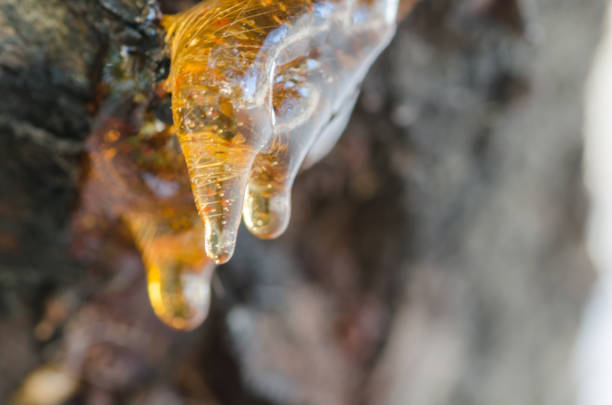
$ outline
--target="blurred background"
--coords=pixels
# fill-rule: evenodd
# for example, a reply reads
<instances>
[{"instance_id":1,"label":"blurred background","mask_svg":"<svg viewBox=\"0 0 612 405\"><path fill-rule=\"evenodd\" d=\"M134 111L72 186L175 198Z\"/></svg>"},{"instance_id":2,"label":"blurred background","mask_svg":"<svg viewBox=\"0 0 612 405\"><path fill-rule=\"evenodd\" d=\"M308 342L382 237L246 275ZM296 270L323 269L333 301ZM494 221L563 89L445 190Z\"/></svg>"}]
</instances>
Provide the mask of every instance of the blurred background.
<instances>
[{"instance_id":1,"label":"blurred background","mask_svg":"<svg viewBox=\"0 0 612 405\"><path fill-rule=\"evenodd\" d=\"M156 9L174 13L194 3L187 0L0 0L0 333L0 403L23 405L85 404L234 405L312 404L317 405L513 405L612 404L612 357L612 288L605 269L612 269L612 218L612 168L607 169L612 87L612 48L605 39L605 0L421 0L399 26L395 38L370 71L346 133L326 158L298 177L293 194L293 214L288 232L276 241L261 241L241 229L235 257L215 272L210 317L191 333L173 331L156 319L147 300L145 277L139 253L121 227L107 225L93 238L77 236L70 224L80 205L83 178L89 164L82 154L106 81L104 66L126 49L142 55L142 86L147 87L164 78L163 33L150 19Z\"/></svg>"}]
</instances>

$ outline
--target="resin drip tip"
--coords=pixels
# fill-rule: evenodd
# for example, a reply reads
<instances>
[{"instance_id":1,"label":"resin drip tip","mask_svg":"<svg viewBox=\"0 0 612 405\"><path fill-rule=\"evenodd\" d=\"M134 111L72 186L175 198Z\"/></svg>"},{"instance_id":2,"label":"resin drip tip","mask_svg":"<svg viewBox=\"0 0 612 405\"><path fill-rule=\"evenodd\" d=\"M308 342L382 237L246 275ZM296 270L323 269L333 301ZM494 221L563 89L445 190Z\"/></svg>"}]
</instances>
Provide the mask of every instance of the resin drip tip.
<instances>
[{"instance_id":1,"label":"resin drip tip","mask_svg":"<svg viewBox=\"0 0 612 405\"><path fill-rule=\"evenodd\" d=\"M200 222L196 217L189 225L169 223L157 216L131 212L124 216L142 254L147 274L147 286L150 302L155 313L164 322L175 329L190 330L200 325L207 316L210 304L211 294L210 281L214 264L208 260L201 247L203 230Z\"/></svg>"}]
</instances>

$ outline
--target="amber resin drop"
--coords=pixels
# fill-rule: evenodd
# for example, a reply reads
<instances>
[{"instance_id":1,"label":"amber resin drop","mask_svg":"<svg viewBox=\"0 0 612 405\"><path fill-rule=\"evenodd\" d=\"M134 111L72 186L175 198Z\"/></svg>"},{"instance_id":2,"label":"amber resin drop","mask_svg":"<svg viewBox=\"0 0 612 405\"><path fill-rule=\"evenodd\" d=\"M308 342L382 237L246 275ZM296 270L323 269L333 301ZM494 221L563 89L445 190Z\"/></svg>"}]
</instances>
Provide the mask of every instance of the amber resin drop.
<instances>
[{"instance_id":1,"label":"amber resin drop","mask_svg":"<svg viewBox=\"0 0 612 405\"><path fill-rule=\"evenodd\" d=\"M175 137L165 125L151 117L146 118L145 122L130 122L130 117L140 117L145 106L140 106L131 101L109 100L107 112L103 109L96 122L94 132L87 143L91 160L90 176L83 195L90 210L104 212L106 216L123 222L129 230L141 254L146 271L149 298L155 314L168 325L177 329L190 330L200 325L207 315L211 298L210 281L214 265L207 256L204 249L204 229L194 205L184 160Z\"/></svg>"},{"instance_id":2,"label":"amber resin drop","mask_svg":"<svg viewBox=\"0 0 612 405\"><path fill-rule=\"evenodd\" d=\"M184 223L177 223L177 217L172 215L167 218L134 212L128 212L125 218L142 253L147 273L147 286L150 302L157 316L167 324L177 329L190 330L200 325L207 316L211 298L210 281L214 266L203 253L203 230L198 220L193 218L184 218Z\"/></svg>"},{"instance_id":3,"label":"amber resin drop","mask_svg":"<svg viewBox=\"0 0 612 405\"><path fill-rule=\"evenodd\" d=\"M225 263L233 253L241 213L249 230L261 238L275 238L284 231L289 221L291 187L298 170L310 151L310 160L319 158L332 146L345 127L358 93L357 88L372 63L394 34L398 0L258 0L252 1L208 0L177 16L165 17L171 60L168 88L172 93L172 109L178 136L187 165L197 209L204 224L206 253L216 263Z\"/></svg>"}]
</instances>

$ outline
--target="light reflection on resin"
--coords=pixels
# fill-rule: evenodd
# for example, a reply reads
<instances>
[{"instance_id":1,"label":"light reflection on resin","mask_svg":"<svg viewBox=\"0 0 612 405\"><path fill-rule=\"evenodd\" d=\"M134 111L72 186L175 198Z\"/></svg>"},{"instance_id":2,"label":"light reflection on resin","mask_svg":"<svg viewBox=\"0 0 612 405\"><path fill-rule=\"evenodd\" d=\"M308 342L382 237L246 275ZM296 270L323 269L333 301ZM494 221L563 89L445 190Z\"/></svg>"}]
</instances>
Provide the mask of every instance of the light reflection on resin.
<instances>
[{"instance_id":1,"label":"light reflection on resin","mask_svg":"<svg viewBox=\"0 0 612 405\"><path fill-rule=\"evenodd\" d=\"M343 131L356 99L358 86L372 63L394 34L398 0L253 0L249 1L208 0L185 12L164 19L171 58L171 70L167 88L172 92L173 118L188 170L197 210L204 224L206 253L216 263L225 263L233 253L241 212L248 230L261 238L275 238L284 231L289 221L291 188L295 177L305 159L311 162L323 156Z\"/></svg>"}]
</instances>

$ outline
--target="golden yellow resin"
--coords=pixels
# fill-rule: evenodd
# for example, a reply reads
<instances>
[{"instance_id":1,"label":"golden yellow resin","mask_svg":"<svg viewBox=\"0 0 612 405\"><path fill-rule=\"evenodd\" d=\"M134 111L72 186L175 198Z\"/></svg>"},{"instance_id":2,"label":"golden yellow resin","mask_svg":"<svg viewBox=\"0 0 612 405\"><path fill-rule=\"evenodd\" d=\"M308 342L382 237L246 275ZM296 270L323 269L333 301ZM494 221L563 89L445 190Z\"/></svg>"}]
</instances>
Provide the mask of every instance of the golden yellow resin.
<instances>
[{"instance_id":1,"label":"golden yellow resin","mask_svg":"<svg viewBox=\"0 0 612 405\"><path fill-rule=\"evenodd\" d=\"M177 329L190 330L200 325L207 316L210 300L210 280L214 266L204 254L202 247L203 243L203 231L200 220L190 215L181 221L173 212L164 222L160 217L136 212L128 212L124 215L140 249L147 271L147 282L149 298L156 315L167 324Z\"/></svg>"},{"instance_id":2,"label":"golden yellow resin","mask_svg":"<svg viewBox=\"0 0 612 405\"><path fill-rule=\"evenodd\" d=\"M288 224L290 212L290 190L296 174L305 159L314 161L327 152L344 129L356 99L358 85L374 60L393 35L398 5L395 0L207 0L176 16L164 18L171 58L168 88L172 93L173 118L188 170L197 210L204 224L206 253L216 263L225 263L233 253L241 212L248 229L259 237L274 238L281 234Z\"/></svg>"},{"instance_id":3,"label":"golden yellow resin","mask_svg":"<svg viewBox=\"0 0 612 405\"><path fill-rule=\"evenodd\" d=\"M149 298L156 315L171 327L188 330L198 326L207 315L210 299L210 280L214 264L226 262L232 256L241 215L250 231L261 238L275 238L284 231L289 221L291 187L298 170L322 157L334 144L346 125L358 95L359 84L372 63L394 33L398 0L207 0L179 15L164 17L171 60L171 71L166 86L171 93L175 135L152 115L146 115L146 97L119 93L111 96L98 115L88 145L92 166L84 197L90 209L125 221L141 253L146 268Z\"/></svg>"},{"instance_id":4,"label":"golden yellow resin","mask_svg":"<svg viewBox=\"0 0 612 405\"><path fill-rule=\"evenodd\" d=\"M149 299L156 315L168 325L178 329L189 330L199 326L207 315L211 298L210 281L214 265L204 251L204 230L194 205L184 160L175 137L159 122L149 122L138 129L120 120L122 113L129 116L131 107L118 105L114 107L117 111L109 116L103 113L99 117L96 130L88 142L92 167L86 198L112 217L122 219L127 225L141 253L146 268Z\"/></svg>"}]
</instances>

